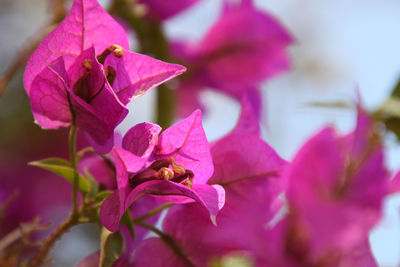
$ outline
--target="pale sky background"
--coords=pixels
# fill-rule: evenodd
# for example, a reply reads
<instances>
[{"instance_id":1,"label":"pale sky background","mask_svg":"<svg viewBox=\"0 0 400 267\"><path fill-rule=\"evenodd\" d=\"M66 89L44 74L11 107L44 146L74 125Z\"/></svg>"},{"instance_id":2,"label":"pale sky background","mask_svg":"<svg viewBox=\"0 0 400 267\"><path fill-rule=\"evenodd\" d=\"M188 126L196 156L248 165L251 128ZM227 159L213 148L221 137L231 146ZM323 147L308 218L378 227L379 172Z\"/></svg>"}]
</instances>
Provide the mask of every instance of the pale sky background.
<instances>
[{"instance_id":1,"label":"pale sky background","mask_svg":"<svg viewBox=\"0 0 400 267\"><path fill-rule=\"evenodd\" d=\"M299 147L310 137L326 125L334 125L342 133L347 133L353 129L355 121L355 111L348 109L319 108L308 105L312 102L326 102L341 101L352 104L355 100L355 87L359 87L362 98L367 108L371 110L377 107L386 99L400 74L400 0L338 0L334 1L322 0L257 0L257 6L272 13L292 32L297 41L291 51L294 60L292 70L263 84L264 109L262 126L265 139L285 159L290 160ZM46 0L0 0L0 61L0 72L2 72L26 39L34 33L47 19ZM385 217L372 233L370 238L374 254L381 266L400 266L400 196L388 198L385 204ZM167 34L174 38L191 38L198 41L218 16L221 0L203 0L186 12L169 21L166 25ZM203 99L209 111L204 119L204 126L207 136L211 141L224 135L235 125L239 110L239 105L227 97L211 92L205 92ZM97 244L89 240L81 238L83 232L91 227L76 228L57 244L55 253L63 266L67 266L73 252L78 251L78 259L96 249ZM149 93L129 105L132 111L119 130L124 132L138 122L151 121L153 117L152 107L154 102L154 93ZM387 162L391 170L400 170L400 149L393 136L388 138Z\"/></svg>"}]
</instances>

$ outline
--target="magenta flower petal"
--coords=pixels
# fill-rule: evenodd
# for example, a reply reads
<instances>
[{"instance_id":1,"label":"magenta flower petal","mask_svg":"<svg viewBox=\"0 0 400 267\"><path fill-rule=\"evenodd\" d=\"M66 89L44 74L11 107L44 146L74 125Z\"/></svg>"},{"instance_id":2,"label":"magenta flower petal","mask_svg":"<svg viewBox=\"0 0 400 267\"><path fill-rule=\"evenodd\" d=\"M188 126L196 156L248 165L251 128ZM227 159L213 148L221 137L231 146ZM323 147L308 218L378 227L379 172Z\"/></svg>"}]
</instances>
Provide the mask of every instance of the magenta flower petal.
<instances>
[{"instance_id":1,"label":"magenta flower petal","mask_svg":"<svg viewBox=\"0 0 400 267\"><path fill-rule=\"evenodd\" d=\"M33 81L29 95L31 103L32 112L37 123L45 129L55 129L71 125L72 117L67 96L68 77L66 72L63 58L60 57L56 60L51 65L47 65L36 77Z\"/></svg>"},{"instance_id":2,"label":"magenta flower petal","mask_svg":"<svg viewBox=\"0 0 400 267\"><path fill-rule=\"evenodd\" d=\"M212 215L216 216L218 212L222 209L225 203L225 191L223 187L219 185L211 185L211 186L207 184L195 184L192 189L203 199L209 213Z\"/></svg>"},{"instance_id":3,"label":"magenta flower petal","mask_svg":"<svg viewBox=\"0 0 400 267\"><path fill-rule=\"evenodd\" d=\"M126 170L131 173L136 173L142 169L145 165L147 161L146 162L146 158L139 157L126 150L122 148L116 147L114 147L112 151L113 159L117 162L118 160L121 161L121 164L118 163L116 167L121 167L116 169L118 174L118 169L122 170Z\"/></svg>"},{"instance_id":4,"label":"magenta flower petal","mask_svg":"<svg viewBox=\"0 0 400 267\"><path fill-rule=\"evenodd\" d=\"M188 266L168 245L159 238L152 237L144 240L139 247L136 253L135 260L134 262L136 267L156 266L171 267L184 267Z\"/></svg>"},{"instance_id":5,"label":"magenta flower petal","mask_svg":"<svg viewBox=\"0 0 400 267\"><path fill-rule=\"evenodd\" d=\"M118 57L111 55L106 58L104 66L107 68L111 67L116 73L116 77L112 85L121 102L125 105L133 99L135 99L142 95L150 89L155 87L162 83L175 77L183 73L187 69L180 65L167 63L154 59L148 56L127 51L124 51L124 55L122 57Z\"/></svg>"},{"instance_id":6,"label":"magenta flower petal","mask_svg":"<svg viewBox=\"0 0 400 267\"><path fill-rule=\"evenodd\" d=\"M286 162L279 157L276 152L259 137L258 123L254 115L254 111L248 102L244 101L240 121L235 129L228 135L212 144L211 149L215 171L208 184L219 184L224 187L226 194L225 204L216 217L216 228L209 220L206 212L197 205L189 204L170 208L163 222L163 229L176 243L181 250L192 262L196 266L207 266L211 259L215 259L231 252L242 252L252 258L256 256L265 258L263 251L269 240L265 239L266 224L271 220L282 205L277 197L283 190L283 182L280 176ZM137 251L135 261L140 266L147 264L154 264L160 257L167 266L187 266L187 263L160 239L150 239L144 241ZM153 246L156 250L148 250L149 246ZM193 186L193 190L200 191Z\"/></svg>"},{"instance_id":7,"label":"magenta flower petal","mask_svg":"<svg viewBox=\"0 0 400 267\"><path fill-rule=\"evenodd\" d=\"M57 28L46 37L35 51L28 62L24 76L24 85L28 95L30 95L31 83L40 72L49 64L62 55L64 59L67 70L81 53L81 52L90 47L94 47L98 55L100 53L112 44L117 44L129 50L129 44L125 33L122 27L102 8L96 0L75 0L69 13L65 19L57 26Z\"/></svg>"},{"instance_id":8,"label":"magenta flower petal","mask_svg":"<svg viewBox=\"0 0 400 267\"><path fill-rule=\"evenodd\" d=\"M90 139L94 141L98 149L102 147L100 153L105 153L110 151L113 143L113 136L115 127L127 116L128 111L118 99L107 81L101 65L96 58L94 48L92 47L82 52L70 69L69 74L73 83L70 95L71 105L74 112L77 126L88 134ZM85 72L89 71L83 66L89 59L90 63L90 72L85 77Z\"/></svg>"},{"instance_id":9,"label":"magenta flower petal","mask_svg":"<svg viewBox=\"0 0 400 267\"><path fill-rule=\"evenodd\" d=\"M199 100L199 94L202 88L202 86L190 81L181 81L175 91L175 93L178 105L177 106L177 115L183 118L188 116L192 113L194 109L199 109L203 111L205 109L203 104Z\"/></svg>"},{"instance_id":10,"label":"magenta flower petal","mask_svg":"<svg viewBox=\"0 0 400 267\"><path fill-rule=\"evenodd\" d=\"M287 195L293 215L293 222L305 236L303 241L309 246L309 259L314 262L330 251L336 251L340 254L345 254L359 246L364 240L371 228L377 223L381 216L381 209L383 197L387 194L388 186L388 178L384 163L382 148L378 134L373 132L372 124L365 112L359 109L358 124L354 133L344 137L339 136L330 128L325 129L308 141L300 150L289 167L286 176L289 183Z\"/></svg>"},{"instance_id":11,"label":"magenta flower petal","mask_svg":"<svg viewBox=\"0 0 400 267\"><path fill-rule=\"evenodd\" d=\"M116 169L118 190L105 200L101 208L100 215L103 224L112 231L116 231L120 220L124 213L133 203L146 194L153 195L166 201L183 204L196 201L214 218L224 204L224 189L218 185L211 186L206 184L213 171L212 161L208 142L201 124L201 111L195 111L191 116L165 130L157 140L157 136L160 130L159 126L146 123L139 124L131 129L124 138L123 143L124 148L128 148L130 151L116 147L112 151Z\"/></svg>"},{"instance_id":12,"label":"magenta flower petal","mask_svg":"<svg viewBox=\"0 0 400 267\"><path fill-rule=\"evenodd\" d=\"M163 222L163 229L165 233L172 237L182 251L192 262L196 266L207 266L211 258L210 255L218 255L224 252L224 249L219 248L217 242L215 233L217 233L216 228L209 220L207 214L199 205L190 204L189 205L175 206L169 209L168 213ZM160 256L164 257L170 255L172 259L171 262L179 262L178 266L186 266L185 261L174 253L168 245ZM137 253L137 259L146 257L140 254L142 250L140 248ZM152 253L147 253L150 257ZM228 245L225 250L228 250ZM168 264L167 266L173 266Z\"/></svg>"},{"instance_id":13,"label":"magenta flower petal","mask_svg":"<svg viewBox=\"0 0 400 267\"><path fill-rule=\"evenodd\" d=\"M163 231L172 238L181 251L191 262L193 266L209 266L209 262L232 252L243 252L248 255L250 247L254 246L254 239L257 239L260 252L269 243L259 231L264 231L265 227L264 224L258 224L255 230L254 226L259 222L255 223L246 211L244 214L239 213L234 217L227 218L222 224L220 223L216 226L212 224L208 218L207 214L199 205L189 204L170 208L163 222ZM178 255L172 248L161 239L157 238L145 239L135 253L135 266L157 265L159 261L163 262L162 266L189 266L186 260ZM225 223L229 221L237 227L232 227ZM247 206L251 209L252 205L249 201ZM268 265L255 265L258 266L270 266Z\"/></svg>"},{"instance_id":14,"label":"magenta flower petal","mask_svg":"<svg viewBox=\"0 0 400 267\"><path fill-rule=\"evenodd\" d=\"M187 203L187 201L182 199L177 198L174 196L182 196L190 198L197 202L207 210L210 214L216 216L217 212L218 214L219 207L223 206L223 201L219 195L217 194L223 192L220 187L213 187L209 186L206 190L206 185L199 190L201 195L196 191L196 186L192 189L180 184L175 183L168 181L154 181L150 181L142 184L137 187L130 192L126 202L127 207L144 194L149 194L157 196L161 196L166 201L176 203ZM204 199L201 197L203 196L207 197ZM217 204L215 206L212 204Z\"/></svg>"},{"instance_id":15,"label":"magenta flower petal","mask_svg":"<svg viewBox=\"0 0 400 267\"><path fill-rule=\"evenodd\" d=\"M355 249L344 256L340 261L339 267L357 266L368 267L378 267L378 265L372 253L368 239L367 239L362 242L360 246Z\"/></svg>"},{"instance_id":16,"label":"magenta flower petal","mask_svg":"<svg viewBox=\"0 0 400 267\"><path fill-rule=\"evenodd\" d=\"M110 162L98 155L93 153L85 157L79 161L78 169L80 173L84 175L87 171L99 184L99 185L103 186L107 189L114 190L117 186L115 178L115 171L113 167Z\"/></svg>"},{"instance_id":17,"label":"magenta flower petal","mask_svg":"<svg viewBox=\"0 0 400 267\"><path fill-rule=\"evenodd\" d=\"M261 105L261 97L258 87L261 82L289 68L290 61L286 51L287 46L293 43L293 38L279 22L269 14L257 10L249 0L243 0L238 3L231 1L225 1L225 7L220 17L203 38L196 46L179 42L174 43L171 47L171 52L188 66L191 71L189 72L188 81L199 85L199 87L179 86L178 90L189 92L178 92L179 100L184 105L197 104L191 95L197 95L199 88L209 87L227 94L239 100L243 94L247 93L256 110L257 117L260 117ZM196 105L192 109L200 106Z\"/></svg>"},{"instance_id":18,"label":"magenta flower petal","mask_svg":"<svg viewBox=\"0 0 400 267\"><path fill-rule=\"evenodd\" d=\"M258 110L257 109L259 108L254 106L250 97L249 94L244 94L241 99L241 111L238 122L237 123L234 129L231 133L248 134L256 136L261 136L259 123L257 118L259 118Z\"/></svg>"},{"instance_id":19,"label":"magenta flower petal","mask_svg":"<svg viewBox=\"0 0 400 267\"><path fill-rule=\"evenodd\" d=\"M109 230L113 232L117 231L118 229L120 220L125 211L121 203L119 195L119 191L114 191L109 197L105 199L101 207L100 212L100 219L103 225Z\"/></svg>"},{"instance_id":20,"label":"magenta flower petal","mask_svg":"<svg viewBox=\"0 0 400 267\"><path fill-rule=\"evenodd\" d=\"M177 164L184 165L185 169L193 171L195 175L194 184L205 184L213 172L213 165L208 142L202 126L201 110L196 110L195 112L183 121L179 122L167 129L160 135L158 144L156 148L157 150L157 157L172 157Z\"/></svg>"},{"instance_id":21,"label":"magenta flower petal","mask_svg":"<svg viewBox=\"0 0 400 267\"><path fill-rule=\"evenodd\" d=\"M131 217L135 218L146 214L150 211L156 208L165 203L163 200L152 195L145 195L134 202L130 208ZM149 230L138 226L134 226L135 233L134 240L131 240L128 242L126 247L127 255L131 255L132 253L138 246L143 240L149 232ZM162 213L159 213L145 220L146 224L155 225L159 219ZM130 232L125 238L126 241L128 238L132 239ZM120 230L124 229L124 227L121 227Z\"/></svg>"},{"instance_id":22,"label":"magenta flower petal","mask_svg":"<svg viewBox=\"0 0 400 267\"><path fill-rule=\"evenodd\" d=\"M179 13L190 6L199 1L197 0L175 0L173 4L171 4L163 0L139 0L138 2L146 5L146 6L148 10L148 14L151 18L159 20L165 20Z\"/></svg>"},{"instance_id":23,"label":"magenta flower petal","mask_svg":"<svg viewBox=\"0 0 400 267\"><path fill-rule=\"evenodd\" d=\"M102 206L100 214L101 219L105 227L114 233L118 228L119 222L123 215L130 205L145 194L148 194L158 196L162 196L165 201L177 203L185 203L188 201L181 199L175 197L177 196L184 196L192 199L198 203L212 215L215 217L220 207L214 205L216 200L218 205L222 206L223 202L217 194L221 192L221 188L210 187L214 189L215 194L211 194L210 189L201 188L200 191L202 195L206 196L205 200L193 189L191 189L183 185L168 181L153 180L153 181L146 182L141 184L136 187L126 196L122 190L117 191L115 192L105 200ZM205 202L209 200L213 202Z\"/></svg>"},{"instance_id":24,"label":"magenta flower petal","mask_svg":"<svg viewBox=\"0 0 400 267\"><path fill-rule=\"evenodd\" d=\"M136 125L129 130L125 135L122 142L122 147L128 151L139 157L148 158L152 153L154 148L158 141L158 136L161 131L161 127L155 124L144 122L146 123L141 123Z\"/></svg>"},{"instance_id":25,"label":"magenta flower petal","mask_svg":"<svg viewBox=\"0 0 400 267\"><path fill-rule=\"evenodd\" d=\"M140 161L141 158L138 157L121 148L114 147L111 153L115 165L117 182L117 190L111 195L106 199L104 201L100 210L100 218L104 226L110 230L115 232L118 228L119 222L126 209L124 204L130 191L130 189L127 164L133 163L131 164L136 167L135 172L141 169L145 163L145 161Z\"/></svg>"},{"instance_id":26,"label":"magenta flower petal","mask_svg":"<svg viewBox=\"0 0 400 267\"><path fill-rule=\"evenodd\" d=\"M252 203L252 207L258 207L257 218L253 218L252 220L267 222L273 214L267 205L273 203L281 192L283 192L285 184L281 176L285 163L270 146L257 136L246 134L230 134L213 144L211 149L215 170L213 175L209 183L222 185L226 192L226 201L225 205L217 219L218 224L223 220L230 220L239 214L249 211L248 203Z\"/></svg>"},{"instance_id":27,"label":"magenta flower petal","mask_svg":"<svg viewBox=\"0 0 400 267\"><path fill-rule=\"evenodd\" d=\"M400 191L400 172L391 180L390 185L390 192L395 193Z\"/></svg>"},{"instance_id":28,"label":"magenta flower petal","mask_svg":"<svg viewBox=\"0 0 400 267\"><path fill-rule=\"evenodd\" d=\"M248 179L255 179L265 177L270 177L273 182L273 177L276 177L283 169L285 162L270 146L257 136L242 134L233 134L227 136L213 144L211 149L215 168L215 172L209 182L213 184L233 184L233 183Z\"/></svg>"},{"instance_id":29,"label":"magenta flower petal","mask_svg":"<svg viewBox=\"0 0 400 267\"><path fill-rule=\"evenodd\" d=\"M205 68L211 82L215 83L216 87L225 89L251 86L277 73L287 69L289 65L289 61L284 51L285 47L294 41L292 38L276 19L271 16L257 10L251 5L244 5L240 6L234 6L225 11L220 18L208 32L199 46L199 53L203 55L216 54L208 63ZM240 68L234 67L240 62ZM223 53L226 49L230 53Z\"/></svg>"}]
</instances>

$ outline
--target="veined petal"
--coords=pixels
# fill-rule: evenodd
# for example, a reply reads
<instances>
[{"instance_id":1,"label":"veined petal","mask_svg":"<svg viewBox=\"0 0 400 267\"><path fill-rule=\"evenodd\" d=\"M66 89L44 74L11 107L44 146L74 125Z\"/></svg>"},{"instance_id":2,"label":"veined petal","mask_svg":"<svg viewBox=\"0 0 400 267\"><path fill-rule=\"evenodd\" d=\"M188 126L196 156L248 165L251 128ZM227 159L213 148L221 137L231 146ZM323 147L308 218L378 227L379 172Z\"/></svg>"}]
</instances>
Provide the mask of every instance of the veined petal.
<instances>
[{"instance_id":1,"label":"veined petal","mask_svg":"<svg viewBox=\"0 0 400 267\"><path fill-rule=\"evenodd\" d=\"M113 55L109 55L106 59L104 65L106 69L110 67L117 73L114 81L112 84L113 89L118 96L121 102L125 105L132 100L137 98L156 86L181 74L187 69L180 65L166 63L148 56L128 51L124 51L123 57L117 57Z\"/></svg>"},{"instance_id":2,"label":"veined petal","mask_svg":"<svg viewBox=\"0 0 400 267\"><path fill-rule=\"evenodd\" d=\"M148 158L152 153L154 148L158 141L158 136L161 131L161 127L155 124L149 123L144 122L136 125L129 130L125 135L122 142L122 147L128 151L139 157Z\"/></svg>"},{"instance_id":3,"label":"veined petal","mask_svg":"<svg viewBox=\"0 0 400 267\"><path fill-rule=\"evenodd\" d=\"M205 184L211 176L213 172L213 165L208 142L202 126L202 118L200 110L195 110L189 117L182 121L177 123L164 131L160 136L158 144L156 148L156 154L160 157L172 157L177 164L181 164L187 170L191 170L194 174L194 184Z\"/></svg>"},{"instance_id":4,"label":"veined petal","mask_svg":"<svg viewBox=\"0 0 400 267\"><path fill-rule=\"evenodd\" d=\"M34 117L37 123L44 129L56 129L62 127L66 127L70 125L72 121L72 117L68 100L68 90L69 84L66 72L63 58L59 57L51 65L47 65L36 77L33 81L29 96Z\"/></svg>"},{"instance_id":5,"label":"veined petal","mask_svg":"<svg viewBox=\"0 0 400 267\"><path fill-rule=\"evenodd\" d=\"M78 56L86 49L93 46L97 53L101 53L105 49L115 43L129 50L129 44L124 30L99 4L96 0L75 0L69 13L63 21L58 25L56 29L47 36L41 43L32 55L27 64L24 76L24 86L29 96L32 82L39 73L49 64L61 56L64 58L66 69L70 67Z\"/></svg>"},{"instance_id":6,"label":"veined petal","mask_svg":"<svg viewBox=\"0 0 400 267\"><path fill-rule=\"evenodd\" d=\"M142 183L129 192L129 195L123 201L124 194L115 192L105 200L102 206L100 216L105 227L111 231L115 232L118 228L119 222L125 212L129 207L133 203L145 194L148 194L160 197L169 202L179 203L186 202L186 201L176 197L182 197L182 196L190 198L200 204L211 215L216 216L219 210L219 206L223 206L220 194L223 192L220 187L212 187L208 189L202 188L199 190L202 195L198 194L195 189L189 188L183 185L168 181L156 180ZM205 196L207 198L203 199L201 195Z\"/></svg>"}]
</instances>

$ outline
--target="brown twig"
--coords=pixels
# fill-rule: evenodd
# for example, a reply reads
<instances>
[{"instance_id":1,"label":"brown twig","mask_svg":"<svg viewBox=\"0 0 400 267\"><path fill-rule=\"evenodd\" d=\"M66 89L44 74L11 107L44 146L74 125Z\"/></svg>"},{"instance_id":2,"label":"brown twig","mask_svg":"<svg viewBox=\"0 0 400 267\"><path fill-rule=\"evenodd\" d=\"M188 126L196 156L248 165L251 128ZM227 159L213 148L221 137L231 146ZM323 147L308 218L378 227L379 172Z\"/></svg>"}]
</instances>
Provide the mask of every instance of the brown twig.
<instances>
[{"instance_id":1,"label":"brown twig","mask_svg":"<svg viewBox=\"0 0 400 267\"><path fill-rule=\"evenodd\" d=\"M36 218L31 222L22 224L14 230L9 233L0 240L0 256L2 256L2 252L4 252L7 247L18 240L23 239L30 235L32 232L36 231L40 231L46 229L49 225L47 224L43 225L39 224L39 220L40 219Z\"/></svg>"},{"instance_id":2,"label":"brown twig","mask_svg":"<svg viewBox=\"0 0 400 267\"><path fill-rule=\"evenodd\" d=\"M71 214L68 219L59 225L48 237L43 240L39 251L33 259L29 262L27 266L34 267L39 266L45 263L47 259L47 256L50 251L53 247L57 240L61 238L62 235L69 231L71 227L79 223L78 218L75 214Z\"/></svg>"},{"instance_id":3,"label":"brown twig","mask_svg":"<svg viewBox=\"0 0 400 267\"><path fill-rule=\"evenodd\" d=\"M4 203L0 205L0 220L2 220L5 215L6 211L12 203L18 197L19 193L19 191L18 190L14 190L12 194L6 199Z\"/></svg>"}]
</instances>

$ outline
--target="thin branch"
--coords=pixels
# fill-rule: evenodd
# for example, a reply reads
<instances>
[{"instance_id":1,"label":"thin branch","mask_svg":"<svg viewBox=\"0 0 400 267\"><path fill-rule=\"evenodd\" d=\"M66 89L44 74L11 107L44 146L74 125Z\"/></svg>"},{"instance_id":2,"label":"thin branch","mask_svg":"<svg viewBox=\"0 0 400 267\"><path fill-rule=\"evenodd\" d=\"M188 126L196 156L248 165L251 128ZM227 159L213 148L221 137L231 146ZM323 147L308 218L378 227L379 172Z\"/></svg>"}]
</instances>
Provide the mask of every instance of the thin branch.
<instances>
[{"instance_id":1,"label":"thin branch","mask_svg":"<svg viewBox=\"0 0 400 267\"><path fill-rule=\"evenodd\" d=\"M131 221L134 223L146 220L146 219L151 217L157 214L163 210L172 206L174 204L170 203L165 203L157 207L145 214L141 216L135 218Z\"/></svg>"},{"instance_id":2,"label":"thin branch","mask_svg":"<svg viewBox=\"0 0 400 267\"><path fill-rule=\"evenodd\" d=\"M42 244L41 244L39 252L36 255L28 264L29 267L36 267L41 265L45 263L47 259L48 254L55 244L57 240L61 238L61 236L70 230L70 228L77 224L78 224L78 219L76 215L72 214L71 214L68 219L59 225L47 238L43 240Z\"/></svg>"},{"instance_id":3,"label":"thin branch","mask_svg":"<svg viewBox=\"0 0 400 267\"><path fill-rule=\"evenodd\" d=\"M32 222L28 223L24 223L9 233L0 240L0 256L5 250L5 249L13 243L28 236L33 232L36 231L40 231L45 229L49 227L49 224L45 224L43 225L39 224L39 219L35 218Z\"/></svg>"},{"instance_id":4,"label":"thin branch","mask_svg":"<svg viewBox=\"0 0 400 267\"><path fill-rule=\"evenodd\" d=\"M134 223L155 233L172 249L187 265L191 267L196 267L195 266L189 258L184 254L182 250L175 242L171 237L160 230L153 226L140 221Z\"/></svg>"},{"instance_id":5,"label":"thin branch","mask_svg":"<svg viewBox=\"0 0 400 267\"><path fill-rule=\"evenodd\" d=\"M79 176L77 168L76 144L77 127L74 123L70 128L69 139L69 145L70 159L71 165L74 171L73 190L73 215L76 215L78 211L77 197L78 193L78 188Z\"/></svg>"},{"instance_id":6,"label":"thin branch","mask_svg":"<svg viewBox=\"0 0 400 267\"><path fill-rule=\"evenodd\" d=\"M126 20L135 31L140 47L140 52L154 57L160 60L166 61L170 61L168 50L168 41L164 33L160 22L145 17L139 12L135 12L138 6L132 3L132 1L126 0L113 0L112 5L110 9L110 13L117 15ZM175 93L165 84L158 86L157 97L156 118L156 122L164 129L168 128L172 123L175 117L176 110L175 109L176 104Z\"/></svg>"}]
</instances>

